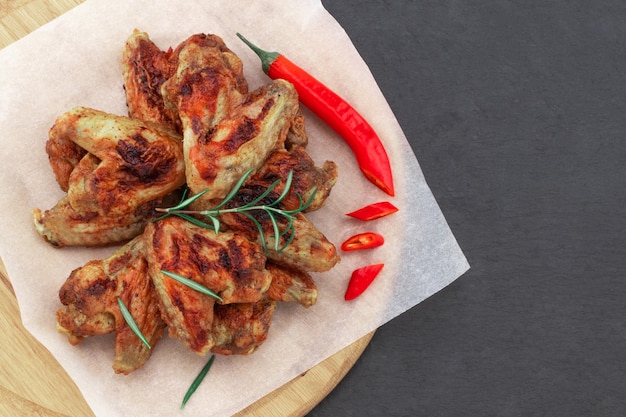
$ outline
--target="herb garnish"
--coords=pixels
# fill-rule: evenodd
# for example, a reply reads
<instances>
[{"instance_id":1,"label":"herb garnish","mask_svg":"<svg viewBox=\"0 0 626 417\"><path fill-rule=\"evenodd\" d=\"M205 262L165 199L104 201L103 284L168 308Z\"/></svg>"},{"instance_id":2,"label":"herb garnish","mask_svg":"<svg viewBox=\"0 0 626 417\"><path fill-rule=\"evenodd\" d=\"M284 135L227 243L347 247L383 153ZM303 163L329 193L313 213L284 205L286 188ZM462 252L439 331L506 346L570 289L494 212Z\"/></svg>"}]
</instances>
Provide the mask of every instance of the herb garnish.
<instances>
[{"instance_id":1,"label":"herb garnish","mask_svg":"<svg viewBox=\"0 0 626 417\"><path fill-rule=\"evenodd\" d=\"M203 367L199 374L195 378L185 395L180 408L183 409L190 398L197 389L205 377L212 365L215 359L215 355L212 355L208 361Z\"/></svg>"},{"instance_id":2,"label":"herb garnish","mask_svg":"<svg viewBox=\"0 0 626 417\"><path fill-rule=\"evenodd\" d=\"M135 334L141 341L145 346L151 349L151 345L150 344L141 331L138 326L127 307L121 299L120 297L117 297L117 301L121 312L124 319L128 325Z\"/></svg>"},{"instance_id":3,"label":"herb garnish","mask_svg":"<svg viewBox=\"0 0 626 417\"><path fill-rule=\"evenodd\" d=\"M223 301L221 297L206 287L190 279L178 274L165 270L161 270L162 273L167 276L199 292L212 297L220 301Z\"/></svg>"},{"instance_id":4,"label":"herb garnish","mask_svg":"<svg viewBox=\"0 0 626 417\"><path fill-rule=\"evenodd\" d=\"M299 202L297 209L287 210L277 207L287 196L293 180L293 172L289 171L284 188L279 197L267 204L260 203L280 184L281 180L276 180L260 195L244 205L230 208L224 208L238 193L247 179L252 173L252 168L242 176L224 200L212 209L193 211L186 208L208 191L206 189L188 198L185 193L180 203L172 208L159 208L155 210L166 214L155 220L162 219L171 215L175 215L191 222L201 227L212 229L217 233L220 229L221 223L218 215L225 213L238 213L244 215L252 221L259 231L261 244L265 251L268 251L267 238L259 221L250 213L256 211L264 211L269 217L272 224L274 234L272 235L274 239L273 250L279 252L286 248L294 238L295 230L293 222L296 215L306 210L313 202L317 189L314 189L309 199L305 202L299 192L297 195ZM277 216L280 216L287 221L287 226L281 229ZM211 220L211 225L200 220L193 215L204 216ZM286 237L285 242L281 247L280 242L281 237Z\"/></svg>"}]
</instances>

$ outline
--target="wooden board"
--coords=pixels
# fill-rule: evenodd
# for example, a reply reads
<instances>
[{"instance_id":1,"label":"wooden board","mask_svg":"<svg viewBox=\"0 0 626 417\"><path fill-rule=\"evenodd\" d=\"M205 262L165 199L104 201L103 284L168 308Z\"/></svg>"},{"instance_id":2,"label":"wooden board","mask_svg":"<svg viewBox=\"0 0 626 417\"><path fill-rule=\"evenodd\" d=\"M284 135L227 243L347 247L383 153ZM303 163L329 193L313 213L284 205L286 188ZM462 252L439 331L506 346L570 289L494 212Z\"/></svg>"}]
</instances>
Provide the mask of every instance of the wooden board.
<instances>
[{"instance_id":1,"label":"wooden board","mask_svg":"<svg viewBox=\"0 0 626 417\"><path fill-rule=\"evenodd\" d=\"M42 345L22 326L17 302L3 264L0 259L0 357L0 416L39 416L43 417L94 416L75 384L46 348ZM374 331L260 400L236 415L242 417L247 415L293 417L304 416L328 394L347 373L368 345ZM1 0L0 5L0 49L17 40L81 3L84 0Z\"/></svg>"}]
</instances>

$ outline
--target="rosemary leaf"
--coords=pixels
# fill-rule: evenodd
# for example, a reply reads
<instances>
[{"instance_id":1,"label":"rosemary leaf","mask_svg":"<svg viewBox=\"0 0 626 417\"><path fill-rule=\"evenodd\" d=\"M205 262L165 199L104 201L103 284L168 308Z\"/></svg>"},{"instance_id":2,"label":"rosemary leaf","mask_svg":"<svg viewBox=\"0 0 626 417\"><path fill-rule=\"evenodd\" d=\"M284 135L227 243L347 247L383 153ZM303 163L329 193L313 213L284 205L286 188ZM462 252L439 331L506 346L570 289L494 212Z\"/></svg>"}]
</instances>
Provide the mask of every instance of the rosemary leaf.
<instances>
[{"instance_id":1,"label":"rosemary leaf","mask_svg":"<svg viewBox=\"0 0 626 417\"><path fill-rule=\"evenodd\" d=\"M209 216L209 217L212 221L213 226L213 230L214 230L216 234L218 234L220 230L220 221L218 217L216 216Z\"/></svg>"},{"instance_id":2,"label":"rosemary leaf","mask_svg":"<svg viewBox=\"0 0 626 417\"><path fill-rule=\"evenodd\" d=\"M215 355L212 355L208 361L203 367L200 372L196 377L189 388L184 397L180 408L183 409L190 398L197 389L203 380L210 369L215 359Z\"/></svg>"},{"instance_id":3,"label":"rosemary leaf","mask_svg":"<svg viewBox=\"0 0 626 417\"><path fill-rule=\"evenodd\" d=\"M184 213L176 212L178 213L173 213L177 216L190 222L191 223L203 228L215 230L217 234L220 227L219 220L211 216L212 223L211 225L196 218L188 214Z\"/></svg>"},{"instance_id":4,"label":"rosemary leaf","mask_svg":"<svg viewBox=\"0 0 626 417\"><path fill-rule=\"evenodd\" d=\"M136 323L127 307L121 299L120 297L117 297L117 301L121 312L124 319L128 325L135 334L141 341L145 346L151 349L151 346L141 331Z\"/></svg>"},{"instance_id":5,"label":"rosemary leaf","mask_svg":"<svg viewBox=\"0 0 626 417\"><path fill-rule=\"evenodd\" d=\"M269 205L274 206L280 203L287 195L291 187L291 186L293 179L293 171L289 171L284 188L280 196L271 204Z\"/></svg>"},{"instance_id":6,"label":"rosemary leaf","mask_svg":"<svg viewBox=\"0 0 626 417\"><path fill-rule=\"evenodd\" d=\"M275 218L271 212L270 210L266 209L265 210L268 214L272 220L272 222L274 233L273 238L274 236L274 249L277 253L279 250L280 246L279 246L282 233L281 232L278 224Z\"/></svg>"},{"instance_id":7,"label":"rosemary leaf","mask_svg":"<svg viewBox=\"0 0 626 417\"><path fill-rule=\"evenodd\" d=\"M218 301L223 301L221 297L206 287L190 279L178 274L165 270L161 270L162 273L167 276L199 292L217 299Z\"/></svg>"},{"instance_id":8,"label":"rosemary leaf","mask_svg":"<svg viewBox=\"0 0 626 417\"><path fill-rule=\"evenodd\" d=\"M223 200L220 204L216 206L213 210L217 210L225 206L229 202L231 201L241 188L250 175L252 174L253 170L249 168L238 181L227 196Z\"/></svg>"},{"instance_id":9,"label":"rosemary leaf","mask_svg":"<svg viewBox=\"0 0 626 417\"><path fill-rule=\"evenodd\" d=\"M263 249L267 252L268 248L266 239L265 234L261 225L256 218L255 219L252 215L245 211L242 211L241 214L249 218L256 226L259 232L260 243Z\"/></svg>"},{"instance_id":10,"label":"rosemary leaf","mask_svg":"<svg viewBox=\"0 0 626 417\"><path fill-rule=\"evenodd\" d=\"M309 198L306 203L305 203L300 194L297 194L298 199L299 201L299 205L297 209L290 210L286 210L284 211L286 214L295 215L306 210L307 209L311 206L315 198L317 192L317 188L314 188Z\"/></svg>"},{"instance_id":11,"label":"rosemary leaf","mask_svg":"<svg viewBox=\"0 0 626 417\"><path fill-rule=\"evenodd\" d=\"M283 245L276 251L279 252L283 251L286 247L290 245L293 240L295 236L295 227L294 227L292 222L290 220L290 225L289 227L285 229L284 234L286 238Z\"/></svg>"},{"instance_id":12,"label":"rosemary leaf","mask_svg":"<svg viewBox=\"0 0 626 417\"><path fill-rule=\"evenodd\" d=\"M179 203L178 205L168 209L166 209L166 212L170 212L184 208L188 206L194 202L198 199L210 189L207 188L196 194L188 198L185 198L187 193L186 189L183 195L183 199Z\"/></svg>"}]
</instances>

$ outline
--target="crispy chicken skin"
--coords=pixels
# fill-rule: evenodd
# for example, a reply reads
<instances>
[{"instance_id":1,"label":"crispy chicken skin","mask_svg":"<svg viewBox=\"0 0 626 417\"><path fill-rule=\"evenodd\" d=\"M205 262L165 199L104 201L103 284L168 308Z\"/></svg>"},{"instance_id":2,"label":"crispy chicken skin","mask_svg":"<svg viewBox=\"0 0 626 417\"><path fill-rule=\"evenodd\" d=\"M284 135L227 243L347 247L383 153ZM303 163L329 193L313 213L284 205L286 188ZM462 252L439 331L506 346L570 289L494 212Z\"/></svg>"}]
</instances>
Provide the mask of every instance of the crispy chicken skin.
<instances>
[{"instance_id":1,"label":"crispy chicken skin","mask_svg":"<svg viewBox=\"0 0 626 417\"><path fill-rule=\"evenodd\" d=\"M238 57L228 49L221 38L215 35L197 34L186 39L175 49L173 56L177 63L176 69L170 78L161 84L161 93L166 107L179 115L185 137L192 134L201 137L241 102L248 90L247 82L243 75L243 65Z\"/></svg>"},{"instance_id":2,"label":"crispy chicken skin","mask_svg":"<svg viewBox=\"0 0 626 417\"><path fill-rule=\"evenodd\" d=\"M57 328L68 336L70 343L75 344L79 343L86 337L109 333L115 331L115 355L113 367L116 373L128 374L142 366L151 355L151 350L140 341L123 318L117 301L118 297L124 302L142 333L153 347L161 338L165 327L158 310L158 304L153 287L148 275L148 266L143 253L143 241L141 237L137 237L115 252L108 259L91 261L72 272L59 291L60 300L64 306L57 311Z\"/></svg>"},{"instance_id":3,"label":"crispy chicken skin","mask_svg":"<svg viewBox=\"0 0 626 417\"><path fill-rule=\"evenodd\" d=\"M213 326L212 331L216 344L210 349L213 354L229 355L237 354L247 355L252 353L266 340L276 306L276 302L267 300L254 303L245 303L222 305L215 305Z\"/></svg>"},{"instance_id":4,"label":"crispy chicken skin","mask_svg":"<svg viewBox=\"0 0 626 417\"><path fill-rule=\"evenodd\" d=\"M150 274L158 294L162 314L169 327L170 336L179 338L192 350L201 354L206 353L214 344L211 334L214 298L198 292L160 272L166 270L191 279L205 286L221 297L224 304L235 303L247 303L259 301L271 283L271 276L265 268L266 258L261 247L242 236L231 232L221 232L217 234L211 230L198 227L187 221L176 217L170 217L150 224L145 228L144 236L146 243L146 257L150 266Z\"/></svg>"},{"instance_id":5,"label":"crispy chicken skin","mask_svg":"<svg viewBox=\"0 0 626 417\"><path fill-rule=\"evenodd\" d=\"M210 129L203 127L196 130L185 129L184 144L187 183L192 192L197 193L209 188L208 192L203 196L203 200L208 200L225 197L242 175L250 169L255 171L260 168L277 145L285 140L290 122L298 111L297 93L292 85L282 80L276 80L247 95L245 100Z\"/></svg>"},{"instance_id":6,"label":"crispy chicken skin","mask_svg":"<svg viewBox=\"0 0 626 417\"><path fill-rule=\"evenodd\" d=\"M271 300L285 302L296 302L306 307L310 307L316 303L318 292L316 284L310 275L306 272L288 267L268 261L266 264L266 268L270 273L272 277L272 282L266 294L267 298Z\"/></svg>"},{"instance_id":7,"label":"crispy chicken skin","mask_svg":"<svg viewBox=\"0 0 626 417\"><path fill-rule=\"evenodd\" d=\"M286 209L297 209L300 202L299 195L304 202L309 201L314 192L313 202L306 211L313 211L319 209L324 204L337 180L338 174L337 164L327 160L321 168L316 167L313 161L303 148L298 146L289 151L285 149L280 149L273 152L262 167L247 181L246 186L261 186L268 188L276 179L282 182L274 189L280 194L283 190L289 172L293 172L293 180L287 196L283 201L282 206Z\"/></svg>"},{"instance_id":8,"label":"crispy chicken skin","mask_svg":"<svg viewBox=\"0 0 626 417\"><path fill-rule=\"evenodd\" d=\"M135 29L131 35L126 41L122 56L122 73L129 117L136 119L165 125L182 134L182 129L177 110L171 107L167 107L161 94L161 88L164 82L172 76L176 70L177 64L177 55L171 48L166 51L160 50L152 41L147 33Z\"/></svg>"},{"instance_id":9,"label":"crispy chicken skin","mask_svg":"<svg viewBox=\"0 0 626 417\"><path fill-rule=\"evenodd\" d=\"M74 210L83 213L97 212L101 214L115 216L128 213L145 203L167 195L184 184L185 178L185 168L180 137L176 133L161 126L82 107L77 107L60 116L56 119L53 129L56 136L64 134L72 141L88 152L91 157L83 163L86 154L70 174L68 186L68 198Z\"/></svg>"}]
</instances>

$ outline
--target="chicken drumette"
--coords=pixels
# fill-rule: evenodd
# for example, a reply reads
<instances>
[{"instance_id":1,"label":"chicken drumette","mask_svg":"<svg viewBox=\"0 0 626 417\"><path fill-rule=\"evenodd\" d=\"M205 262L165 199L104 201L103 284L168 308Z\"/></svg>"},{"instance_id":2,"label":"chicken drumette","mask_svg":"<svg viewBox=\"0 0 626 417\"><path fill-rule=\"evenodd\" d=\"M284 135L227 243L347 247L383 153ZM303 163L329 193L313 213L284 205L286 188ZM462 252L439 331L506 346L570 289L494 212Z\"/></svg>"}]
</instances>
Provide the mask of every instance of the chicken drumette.
<instances>
[{"instance_id":1,"label":"chicken drumette","mask_svg":"<svg viewBox=\"0 0 626 417\"><path fill-rule=\"evenodd\" d=\"M146 243L146 255L150 268L150 274L159 297L159 303L162 314L169 327L170 336L177 337L192 350L201 354L206 353L215 343L211 330L213 322L213 309L216 299L199 292L163 274L164 270L193 280L214 292L221 298L221 304L242 303L254 303L261 299L271 283L271 276L265 268L266 258L261 247L242 236L231 232L222 232L218 234L211 230L197 226L185 220L175 217L170 217L148 225L143 235Z\"/></svg>"},{"instance_id":2,"label":"chicken drumette","mask_svg":"<svg viewBox=\"0 0 626 417\"><path fill-rule=\"evenodd\" d=\"M125 321L121 313L117 299L119 298L127 307L142 333L153 347L161 338L165 327L158 310L158 304L152 283L148 277L148 265L143 253L143 238L139 236L122 247L106 259L91 261L72 272L59 291L60 301L65 306L57 311L57 326L60 332L66 333L71 344L78 344L86 337L110 333L115 331L115 355L113 366L116 373L127 374L142 366L151 355L151 350L140 341Z\"/></svg>"}]
</instances>

